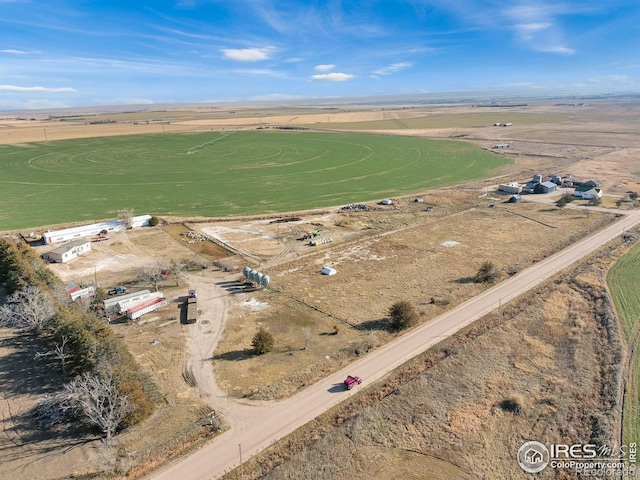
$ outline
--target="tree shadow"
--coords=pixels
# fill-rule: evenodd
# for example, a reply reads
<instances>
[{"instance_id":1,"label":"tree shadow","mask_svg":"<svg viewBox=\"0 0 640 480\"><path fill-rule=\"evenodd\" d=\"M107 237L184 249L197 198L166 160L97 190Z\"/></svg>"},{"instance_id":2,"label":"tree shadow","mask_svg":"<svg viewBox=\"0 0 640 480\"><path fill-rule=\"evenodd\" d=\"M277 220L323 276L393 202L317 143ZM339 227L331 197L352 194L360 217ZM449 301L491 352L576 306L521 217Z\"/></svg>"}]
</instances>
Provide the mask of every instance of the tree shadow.
<instances>
[{"instance_id":1,"label":"tree shadow","mask_svg":"<svg viewBox=\"0 0 640 480\"><path fill-rule=\"evenodd\" d=\"M463 277L458 279L452 280L452 283L465 284L476 283L474 278L472 277Z\"/></svg>"},{"instance_id":2,"label":"tree shadow","mask_svg":"<svg viewBox=\"0 0 640 480\"><path fill-rule=\"evenodd\" d=\"M3 419L0 425L6 437L10 439L0 453L0 463L33 457L33 461L41 462L49 456L59 456L62 451L67 452L78 446L99 441L101 437L95 428L78 421L60 424L47 428L38 425L34 418L35 408L19 413Z\"/></svg>"},{"instance_id":3,"label":"tree shadow","mask_svg":"<svg viewBox=\"0 0 640 480\"><path fill-rule=\"evenodd\" d=\"M359 324L354 325L354 329L362 331L392 331L390 322L388 318L377 319L369 320Z\"/></svg>"},{"instance_id":4,"label":"tree shadow","mask_svg":"<svg viewBox=\"0 0 640 480\"><path fill-rule=\"evenodd\" d=\"M236 350L214 355L210 358L213 360L221 360L234 361L245 360L255 356L255 350L251 348Z\"/></svg>"},{"instance_id":5,"label":"tree shadow","mask_svg":"<svg viewBox=\"0 0 640 480\"><path fill-rule=\"evenodd\" d=\"M16 460L29 459L40 462L49 456L59 456L62 450L68 451L76 447L100 438L95 429L78 421L63 423L47 428L39 425L34 415L37 406L33 400L28 401L29 407L21 407L25 402L12 400L12 397L38 398L55 395L60 389L65 380L59 361L52 356L42 356L36 357L36 353L45 353L50 349L43 342L29 334L13 329L3 329L0 333L0 349L4 353L0 360L0 384L2 388L2 402L0 406L4 413L0 418L0 429L3 433L4 444L0 451L0 465Z\"/></svg>"},{"instance_id":6,"label":"tree shadow","mask_svg":"<svg viewBox=\"0 0 640 480\"><path fill-rule=\"evenodd\" d=\"M55 393L63 382L63 378L60 363L52 356L46 356L36 357L36 353L43 353L48 351L49 347L42 342L33 339L31 335L16 331L15 333L4 337L0 339L0 349L7 349L8 353L1 358L0 365L0 383L5 396L18 395L28 395L41 396Z\"/></svg>"}]
</instances>

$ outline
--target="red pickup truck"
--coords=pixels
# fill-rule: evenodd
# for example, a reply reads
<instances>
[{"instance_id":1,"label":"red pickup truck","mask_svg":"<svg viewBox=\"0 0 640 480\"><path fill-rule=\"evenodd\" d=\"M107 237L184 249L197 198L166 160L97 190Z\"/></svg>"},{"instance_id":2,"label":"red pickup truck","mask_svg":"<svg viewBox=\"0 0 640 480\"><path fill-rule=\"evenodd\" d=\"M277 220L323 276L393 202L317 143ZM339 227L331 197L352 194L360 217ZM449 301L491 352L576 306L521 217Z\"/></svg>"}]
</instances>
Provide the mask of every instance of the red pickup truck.
<instances>
[{"instance_id":1,"label":"red pickup truck","mask_svg":"<svg viewBox=\"0 0 640 480\"><path fill-rule=\"evenodd\" d=\"M347 390L351 390L355 385L361 384L362 380L361 377L348 375L346 379L344 381L344 386L345 384Z\"/></svg>"}]
</instances>

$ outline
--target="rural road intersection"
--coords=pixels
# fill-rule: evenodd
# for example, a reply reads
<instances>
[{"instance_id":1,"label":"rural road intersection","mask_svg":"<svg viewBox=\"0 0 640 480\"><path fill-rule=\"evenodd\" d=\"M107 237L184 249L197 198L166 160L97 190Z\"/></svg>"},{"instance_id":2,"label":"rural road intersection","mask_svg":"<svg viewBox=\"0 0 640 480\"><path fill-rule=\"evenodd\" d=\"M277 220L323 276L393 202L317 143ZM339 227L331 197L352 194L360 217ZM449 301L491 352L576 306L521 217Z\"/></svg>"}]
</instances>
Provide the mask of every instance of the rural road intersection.
<instances>
[{"instance_id":1,"label":"rural road intersection","mask_svg":"<svg viewBox=\"0 0 640 480\"><path fill-rule=\"evenodd\" d=\"M540 262L478 295L455 308L374 351L358 361L320 381L287 400L262 406L244 406L242 419L235 421L230 429L196 452L161 469L147 477L156 480L172 480L179 478L194 480L207 480L217 478L238 465L240 445L244 461L347 398L359 388L363 388L384 376L407 361L457 332L495 309L526 292L591 253L640 222L640 212L634 211L621 216L614 223L558 253ZM350 393L337 387L349 373L363 378L364 384Z\"/></svg>"}]
</instances>

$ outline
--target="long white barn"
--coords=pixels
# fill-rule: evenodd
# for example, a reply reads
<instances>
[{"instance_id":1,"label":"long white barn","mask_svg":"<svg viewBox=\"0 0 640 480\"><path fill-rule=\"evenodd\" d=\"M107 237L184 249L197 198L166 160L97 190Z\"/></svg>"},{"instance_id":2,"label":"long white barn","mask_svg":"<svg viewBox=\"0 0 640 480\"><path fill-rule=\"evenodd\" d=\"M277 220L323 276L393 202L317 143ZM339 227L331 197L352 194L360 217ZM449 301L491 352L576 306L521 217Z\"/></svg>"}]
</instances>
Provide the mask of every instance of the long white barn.
<instances>
[{"instance_id":1,"label":"long white barn","mask_svg":"<svg viewBox=\"0 0 640 480\"><path fill-rule=\"evenodd\" d=\"M45 244L52 244L71 240L75 240L86 237L98 235L101 231L105 230L110 233L122 232L126 229L122 221L118 220L109 221L75 227L51 232L47 232L42 235ZM132 228L135 228L149 225L150 215L140 215L132 218Z\"/></svg>"}]
</instances>

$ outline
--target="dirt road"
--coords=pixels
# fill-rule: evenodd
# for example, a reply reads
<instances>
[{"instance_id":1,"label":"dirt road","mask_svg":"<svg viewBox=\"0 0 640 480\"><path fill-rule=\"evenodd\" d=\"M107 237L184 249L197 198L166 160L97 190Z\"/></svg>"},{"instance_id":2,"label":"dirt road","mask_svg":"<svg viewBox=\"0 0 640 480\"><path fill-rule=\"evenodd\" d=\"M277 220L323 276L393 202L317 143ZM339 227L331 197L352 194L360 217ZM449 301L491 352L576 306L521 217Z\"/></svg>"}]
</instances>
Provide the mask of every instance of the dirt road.
<instances>
[{"instance_id":1,"label":"dirt road","mask_svg":"<svg viewBox=\"0 0 640 480\"><path fill-rule=\"evenodd\" d=\"M171 480L177 478L188 478L192 480L214 479L239 464L239 448L241 444L244 461L248 458L353 394L343 390L341 383L347 374L360 375L368 385L379 379L411 358L419 354L512 299L524 293L597 249L604 244L640 222L640 212L631 212L617 222L488 290L454 309L377 350L331 376L315 384L294 397L274 405L256 407L250 417L244 417L242 421L200 450L150 476L158 480Z\"/></svg>"},{"instance_id":2,"label":"dirt road","mask_svg":"<svg viewBox=\"0 0 640 480\"><path fill-rule=\"evenodd\" d=\"M224 417L226 421L232 428L237 427L250 419L255 413L255 407L248 403L244 404L232 398L217 384L212 367L212 356L221 337L226 318L227 306L226 299L230 294L216 283L237 280L237 274L218 273L212 277L210 274L191 274L185 275L185 283L192 289L196 289L198 293L198 310L202 312L196 324L185 326L189 350L189 354L185 369L191 372L196 383L195 387L202 401Z\"/></svg>"}]
</instances>

